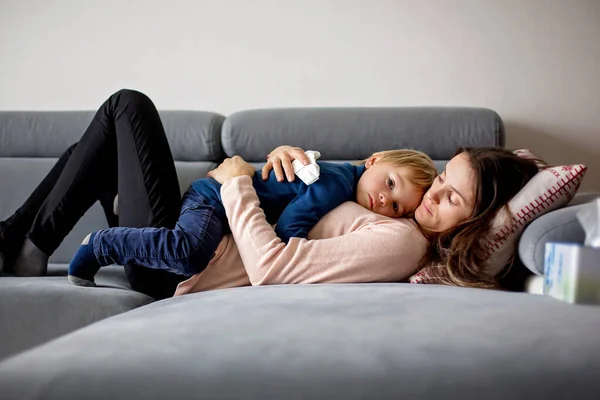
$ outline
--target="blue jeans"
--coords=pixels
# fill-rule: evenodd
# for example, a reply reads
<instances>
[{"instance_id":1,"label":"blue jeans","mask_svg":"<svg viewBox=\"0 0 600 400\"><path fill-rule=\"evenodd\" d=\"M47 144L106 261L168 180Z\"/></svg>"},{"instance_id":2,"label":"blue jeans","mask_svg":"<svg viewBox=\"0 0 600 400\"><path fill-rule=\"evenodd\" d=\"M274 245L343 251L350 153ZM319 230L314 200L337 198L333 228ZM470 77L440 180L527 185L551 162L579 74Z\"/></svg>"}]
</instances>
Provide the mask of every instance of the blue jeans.
<instances>
[{"instance_id":1,"label":"blue jeans","mask_svg":"<svg viewBox=\"0 0 600 400\"><path fill-rule=\"evenodd\" d=\"M133 264L160 270L166 270L180 275L189 276L202 272L212 258L223 236L230 231L224 209L221 203L207 198L197 193L191 186L183 196L179 219L173 229L162 227L135 228L119 227L105 229L97 232L94 238L94 254L102 266L113 264L125 265Z\"/></svg>"}]
</instances>

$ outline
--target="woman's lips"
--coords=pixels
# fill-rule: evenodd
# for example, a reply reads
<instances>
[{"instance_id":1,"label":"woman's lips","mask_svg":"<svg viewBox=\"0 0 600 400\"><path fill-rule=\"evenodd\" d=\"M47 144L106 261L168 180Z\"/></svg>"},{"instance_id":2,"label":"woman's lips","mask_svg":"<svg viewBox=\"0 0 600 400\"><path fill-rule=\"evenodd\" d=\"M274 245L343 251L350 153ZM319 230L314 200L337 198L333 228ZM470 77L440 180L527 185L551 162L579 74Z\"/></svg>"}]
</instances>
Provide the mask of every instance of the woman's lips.
<instances>
[{"instance_id":1,"label":"woman's lips","mask_svg":"<svg viewBox=\"0 0 600 400\"><path fill-rule=\"evenodd\" d=\"M433 217L433 214L429 207L428 207L426 203L423 203L423 205L427 212L431 214Z\"/></svg>"}]
</instances>

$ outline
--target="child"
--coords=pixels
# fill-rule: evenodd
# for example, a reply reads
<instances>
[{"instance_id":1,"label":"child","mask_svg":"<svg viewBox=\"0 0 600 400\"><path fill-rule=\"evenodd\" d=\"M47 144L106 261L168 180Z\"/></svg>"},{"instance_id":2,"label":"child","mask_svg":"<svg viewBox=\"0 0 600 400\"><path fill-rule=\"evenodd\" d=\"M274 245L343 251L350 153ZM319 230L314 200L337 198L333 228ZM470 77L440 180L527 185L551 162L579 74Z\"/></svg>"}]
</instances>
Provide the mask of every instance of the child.
<instances>
[{"instance_id":1,"label":"child","mask_svg":"<svg viewBox=\"0 0 600 400\"><path fill-rule=\"evenodd\" d=\"M275 231L280 239L287 243L291 237L306 238L311 228L329 211L346 201L353 201L377 213L394 218L410 215L419 204L424 193L433 182L437 174L434 164L425 153L412 150L394 150L375 153L359 165L318 162L320 169L320 178L314 183L308 186L298 179L292 182L278 182L272 170L267 180L262 180L260 173L254 173L253 183L266 217L271 224L276 223ZM68 278L76 286L95 286L94 277L100 267L115 264L134 264L156 269L163 269L185 276L190 276L201 272L206 268L222 238L228 231L227 219L220 197L220 184L212 178L205 178L194 181L183 196L179 219L174 229L162 228L133 228L119 227L106 229L92 233L85 239L69 265Z\"/></svg>"}]
</instances>

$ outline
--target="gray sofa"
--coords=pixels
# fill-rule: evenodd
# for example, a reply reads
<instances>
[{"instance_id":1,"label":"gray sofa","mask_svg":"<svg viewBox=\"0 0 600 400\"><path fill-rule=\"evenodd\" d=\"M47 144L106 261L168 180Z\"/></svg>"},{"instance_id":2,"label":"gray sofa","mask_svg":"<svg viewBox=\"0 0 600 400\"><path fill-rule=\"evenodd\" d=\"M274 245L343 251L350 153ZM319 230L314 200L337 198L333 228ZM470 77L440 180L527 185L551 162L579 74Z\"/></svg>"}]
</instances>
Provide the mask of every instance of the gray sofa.
<instances>
[{"instance_id":1,"label":"gray sofa","mask_svg":"<svg viewBox=\"0 0 600 400\"><path fill-rule=\"evenodd\" d=\"M48 276L32 278L0 276L0 398L4 399L271 398L538 398L596 398L600 388L600 307L568 305L548 297L520 292L466 289L433 285L381 284L311 285L248 287L207 292L158 301L130 289L121 266L105 267L98 276L99 288L73 287L66 280L66 265L85 234L106 226L101 206L95 204L52 257ZM238 154L259 166L270 149L283 143L319 150L327 161L359 160L381 149L412 147L428 152L441 168L459 146L505 146L503 120L492 110L471 108L334 108L330 109L283 109L244 111L225 117L214 113L187 111L160 112L177 165L182 193L192 180L203 175L225 157ZM10 215L45 174L63 150L78 139L93 115L89 112L0 112L0 219ZM575 221L575 204L539 218L526 229L519 242L519 258L505 281L507 287L520 288L526 276L542 273L544 241L583 241L583 232Z\"/></svg>"}]
</instances>

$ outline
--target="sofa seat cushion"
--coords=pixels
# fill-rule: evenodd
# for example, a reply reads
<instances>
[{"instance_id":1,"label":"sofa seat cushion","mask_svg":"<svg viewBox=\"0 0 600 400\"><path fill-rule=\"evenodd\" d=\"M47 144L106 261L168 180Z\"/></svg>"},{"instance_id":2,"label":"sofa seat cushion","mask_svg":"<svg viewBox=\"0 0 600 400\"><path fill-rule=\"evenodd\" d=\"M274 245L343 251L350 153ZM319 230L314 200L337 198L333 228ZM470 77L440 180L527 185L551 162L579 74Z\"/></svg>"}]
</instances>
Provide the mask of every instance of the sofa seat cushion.
<instances>
[{"instance_id":1,"label":"sofa seat cushion","mask_svg":"<svg viewBox=\"0 0 600 400\"><path fill-rule=\"evenodd\" d=\"M73 286L67 279L67 264L49 264L48 276L27 278L8 276L0 276L0 359L27 349L105 318L145 305L154 301L151 297L131 290L122 267L114 266L102 268L95 278L100 288L85 288Z\"/></svg>"},{"instance_id":2,"label":"sofa seat cushion","mask_svg":"<svg viewBox=\"0 0 600 400\"><path fill-rule=\"evenodd\" d=\"M0 363L0 385L3 399L116 399L217 398L221 399L332 398L350 399L367 398L389 399L408 398L590 398L600 391L599 309L591 306L573 306L545 296L434 285L382 284L340 284L336 285L294 285L237 288L200 293L163 300L102 321Z\"/></svg>"}]
</instances>

